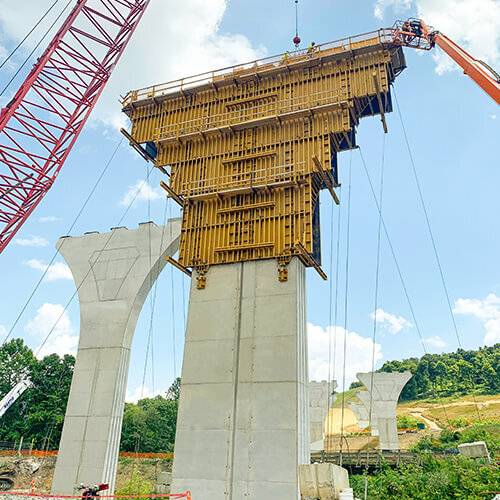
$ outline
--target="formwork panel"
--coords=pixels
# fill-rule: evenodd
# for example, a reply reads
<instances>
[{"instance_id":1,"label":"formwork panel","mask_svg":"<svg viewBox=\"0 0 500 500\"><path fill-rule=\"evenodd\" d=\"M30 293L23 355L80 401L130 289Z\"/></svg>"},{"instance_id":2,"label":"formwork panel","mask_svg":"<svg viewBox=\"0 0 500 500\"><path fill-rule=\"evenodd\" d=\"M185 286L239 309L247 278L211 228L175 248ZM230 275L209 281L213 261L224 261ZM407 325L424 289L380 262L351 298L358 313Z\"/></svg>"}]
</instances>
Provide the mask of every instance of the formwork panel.
<instances>
[{"instance_id":1,"label":"formwork panel","mask_svg":"<svg viewBox=\"0 0 500 500\"><path fill-rule=\"evenodd\" d=\"M179 262L184 266L199 268L217 264L300 255L306 265L320 265L318 199L320 190L328 187L335 197L337 153L355 147L355 129L361 117L391 110L390 85L403 66L404 58L400 48L387 48L378 37L367 37L277 59L237 67L195 79L196 85L183 83L166 91L162 86L129 93L125 100L125 111L132 121L132 135L138 143L154 142L157 149L156 165L167 168L170 174L169 187L183 203L182 235Z\"/></svg>"}]
</instances>

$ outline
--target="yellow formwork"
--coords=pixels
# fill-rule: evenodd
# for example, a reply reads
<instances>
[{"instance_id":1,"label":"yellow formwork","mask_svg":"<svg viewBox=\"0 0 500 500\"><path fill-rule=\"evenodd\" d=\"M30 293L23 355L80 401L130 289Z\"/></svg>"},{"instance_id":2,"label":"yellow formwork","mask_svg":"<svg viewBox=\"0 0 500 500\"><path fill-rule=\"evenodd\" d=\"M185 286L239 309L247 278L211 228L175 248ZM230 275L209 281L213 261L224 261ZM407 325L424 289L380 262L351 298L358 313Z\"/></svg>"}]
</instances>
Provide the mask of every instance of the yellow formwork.
<instances>
[{"instance_id":1,"label":"yellow formwork","mask_svg":"<svg viewBox=\"0 0 500 500\"><path fill-rule=\"evenodd\" d=\"M276 257L280 263L280 279L287 279L285 266L291 255L299 255L306 265L314 265L320 272L319 223L318 198L320 189L328 187L335 197L337 152L355 147L355 129L361 117L391 110L390 84L405 65L401 49L385 45L379 34L341 44L322 46L310 53L303 52L241 66L168 85L130 92L124 99L124 110L131 119L133 138L140 143L154 143L157 152L156 163L170 172L169 189L183 205L183 223L179 262L182 266L196 268L203 273L210 265Z\"/></svg>"}]
</instances>

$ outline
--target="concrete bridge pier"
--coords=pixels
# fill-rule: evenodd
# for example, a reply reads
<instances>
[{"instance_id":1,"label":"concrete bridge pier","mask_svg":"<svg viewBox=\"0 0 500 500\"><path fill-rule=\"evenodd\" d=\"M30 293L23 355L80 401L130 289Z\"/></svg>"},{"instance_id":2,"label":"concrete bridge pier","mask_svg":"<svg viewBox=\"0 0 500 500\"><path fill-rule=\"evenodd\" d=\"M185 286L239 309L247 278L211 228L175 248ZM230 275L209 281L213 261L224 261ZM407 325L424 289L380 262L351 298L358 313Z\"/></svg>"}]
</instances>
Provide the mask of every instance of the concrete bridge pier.
<instances>
[{"instance_id":1,"label":"concrete bridge pier","mask_svg":"<svg viewBox=\"0 0 500 500\"><path fill-rule=\"evenodd\" d=\"M154 282L165 265L164 256L175 254L179 246L181 219L172 219L163 228L151 223L140 224L138 229L115 228L109 233L89 233L80 237L68 237L60 239L57 245L70 268L77 287L80 307L80 334L78 350L52 487L53 494L73 495L76 484L110 483L111 493L114 489L128 373L130 350L137 321L144 302Z\"/></svg>"},{"instance_id":2,"label":"concrete bridge pier","mask_svg":"<svg viewBox=\"0 0 500 500\"><path fill-rule=\"evenodd\" d=\"M298 465L309 463L308 390L305 301L305 267L295 256L288 266L288 282L278 282L276 261L271 259L213 266L208 270L206 290L198 290L194 279L191 288L182 377L182 382L174 457L172 492L190 489L195 500L297 499L299 495Z\"/></svg>"},{"instance_id":3,"label":"concrete bridge pier","mask_svg":"<svg viewBox=\"0 0 500 500\"><path fill-rule=\"evenodd\" d=\"M399 444L397 430L396 409L400 393L412 376L410 372L377 372L373 373L373 388L372 385L372 373L358 373L357 378L369 390L358 393L358 397L369 413L371 404L372 409L372 420L376 425L379 437L379 448L382 450L399 450Z\"/></svg>"}]
</instances>

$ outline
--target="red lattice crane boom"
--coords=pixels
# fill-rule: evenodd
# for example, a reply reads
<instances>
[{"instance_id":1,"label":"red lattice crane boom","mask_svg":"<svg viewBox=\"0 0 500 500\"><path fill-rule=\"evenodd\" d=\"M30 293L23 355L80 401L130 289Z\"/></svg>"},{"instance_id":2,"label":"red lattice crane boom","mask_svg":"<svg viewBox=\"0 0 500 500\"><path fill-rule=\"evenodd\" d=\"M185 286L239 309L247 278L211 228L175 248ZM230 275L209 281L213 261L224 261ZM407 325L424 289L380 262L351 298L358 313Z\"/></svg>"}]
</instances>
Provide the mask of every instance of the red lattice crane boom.
<instances>
[{"instance_id":1,"label":"red lattice crane boom","mask_svg":"<svg viewBox=\"0 0 500 500\"><path fill-rule=\"evenodd\" d=\"M13 98L0 113L0 254L50 188L58 174L145 10L151 0L77 0L73 9L43 54L37 61Z\"/></svg>"}]
</instances>

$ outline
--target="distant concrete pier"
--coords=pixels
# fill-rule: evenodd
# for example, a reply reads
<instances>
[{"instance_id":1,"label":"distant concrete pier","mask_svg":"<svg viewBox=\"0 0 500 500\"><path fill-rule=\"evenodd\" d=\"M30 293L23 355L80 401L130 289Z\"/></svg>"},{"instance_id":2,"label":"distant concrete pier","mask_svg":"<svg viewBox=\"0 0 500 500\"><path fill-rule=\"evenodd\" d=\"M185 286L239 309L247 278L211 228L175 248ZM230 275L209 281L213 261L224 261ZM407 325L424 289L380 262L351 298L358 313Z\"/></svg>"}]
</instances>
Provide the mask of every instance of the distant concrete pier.
<instances>
[{"instance_id":1,"label":"distant concrete pier","mask_svg":"<svg viewBox=\"0 0 500 500\"><path fill-rule=\"evenodd\" d=\"M325 425L325 420L328 414L329 408L334 401L333 394L337 386L337 381L326 381L309 381L309 408L310 430L310 437L311 451L319 451L324 449Z\"/></svg>"},{"instance_id":2,"label":"distant concrete pier","mask_svg":"<svg viewBox=\"0 0 500 500\"><path fill-rule=\"evenodd\" d=\"M59 250L69 265L78 290L80 309L80 335L78 351L52 487L54 493L68 495L74 494L74 488L78 483L93 484L101 482L109 483L112 492L114 487L119 448L131 345L138 318L145 300L158 275L165 265L164 256L171 256L178 250L180 234L180 219L169 220L165 227L159 227L152 223L141 224L138 229L115 228L109 233L89 233L83 236L62 238L58 243Z\"/></svg>"},{"instance_id":3,"label":"distant concrete pier","mask_svg":"<svg viewBox=\"0 0 500 500\"><path fill-rule=\"evenodd\" d=\"M309 463L309 440L307 394L308 387L305 301L305 268L298 258L293 258L288 267L288 281L283 283L276 279L276 260L251 261L211 267L208 272L206 289L198 290L194 279L191 289L182 378L182 383L174 457L172 492L191 490L195 500L297 499L299 490L298 465Z\"/></svg>"},{"instance_id":4,"label":"distant concrete pier","mask_svg":"<svg viewBox=\"0 0 500 500\"><path fill-rule=\"evenodd\" d=\"M369 414L371 409L371 420L375 423L378 430L379 440L379 448L382 450L398 450L399 446L397 430L396 411L397 404L401 391L413 375L407 370L406 372L392 372L358 373L357 378L369 391L358 393L358 397L364 405Z\"/></svg>"}]
</instances>

